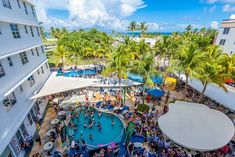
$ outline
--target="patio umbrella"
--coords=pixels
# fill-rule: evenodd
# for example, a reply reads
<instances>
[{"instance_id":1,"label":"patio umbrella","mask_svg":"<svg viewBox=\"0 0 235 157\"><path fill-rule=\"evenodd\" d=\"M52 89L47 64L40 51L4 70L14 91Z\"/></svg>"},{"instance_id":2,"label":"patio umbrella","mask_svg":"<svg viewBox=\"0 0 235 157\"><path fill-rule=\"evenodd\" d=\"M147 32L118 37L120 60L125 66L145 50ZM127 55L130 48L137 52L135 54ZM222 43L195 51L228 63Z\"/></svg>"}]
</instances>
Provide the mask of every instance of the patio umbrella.
<instances>
[{"instance_id":1,"label":"patio umbrella","mask_svg":"<svg viewBox=\"0 0 235 157\"><path fill-rule=\"evenodd\" d=\"M164 91L157 89L151 89L147 91L147 93L155 97L161 97L166 93Z\"/></svg>"}]
</instances>

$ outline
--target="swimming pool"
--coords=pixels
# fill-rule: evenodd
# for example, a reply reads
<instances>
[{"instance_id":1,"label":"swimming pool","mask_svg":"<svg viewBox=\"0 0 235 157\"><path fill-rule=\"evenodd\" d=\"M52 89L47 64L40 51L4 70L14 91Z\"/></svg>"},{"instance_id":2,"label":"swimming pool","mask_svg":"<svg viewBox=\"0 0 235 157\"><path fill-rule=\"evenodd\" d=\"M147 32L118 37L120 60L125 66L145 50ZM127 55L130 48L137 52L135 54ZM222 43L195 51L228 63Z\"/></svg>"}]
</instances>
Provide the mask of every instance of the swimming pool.
<instances>
[{"instance_id":1,"label":"swimming pool","mask_svg":"<svg viewBox=\"0 0 235 157\"><path fill-rule=\"evenodd\" d=\"M143 83L143 77L139 75L132 73L128 73L128 78L131 80L138 82ZM159 75L155 75L157 76L152 76L151 78L154 83L159 84L163 84L163 76Z\"/></svg>"},{"instance_id":2,"label":"swimming pool","mask_svg":"<svg viewBox=\"0 0 235 157\"><path fill-rule=\"evenodd\" d=\"M63 73L60 71L58 71L57 76L58 76L73 77L85 75L93 75L97 74L96 70L94 69L87 69L83 70L75 70L65 71L63 76Z\"/></svg>"},{"instance_id":3,"label":"swimming pool","mask_svg":"<svg viewBox=\"0 0 235 157\"><path fill-rule=\"evenodd\" d=\"M89 127L84 128L84 122L88 123L88 118L85 118L85 116L84 111L85 107L78 107L77 110L79 114L79 120L76 118L74 118L74 123L77 124L77 129L76 131L71 128L68 129L68 133L69 135L74 137L76 141L81 140L81 133L82 135L82 139L86 141L87 145L91 148L95 148L103 146L105 146L114 142L119 143L122 139L124 132L124 126L121 120L116 116L110 113L101 112L101 116L99 118L98 111L94 109L94 113L95 125L91 128L87 128ZM103 129L99 130L97 126L98 122L100 122ZM90 139L89 136L91 134L93 135L93 139ZM115 123L113 126L112 123L112 119ZM81 112L80 109L83 108Z\"/></svg>"}]
</instances>

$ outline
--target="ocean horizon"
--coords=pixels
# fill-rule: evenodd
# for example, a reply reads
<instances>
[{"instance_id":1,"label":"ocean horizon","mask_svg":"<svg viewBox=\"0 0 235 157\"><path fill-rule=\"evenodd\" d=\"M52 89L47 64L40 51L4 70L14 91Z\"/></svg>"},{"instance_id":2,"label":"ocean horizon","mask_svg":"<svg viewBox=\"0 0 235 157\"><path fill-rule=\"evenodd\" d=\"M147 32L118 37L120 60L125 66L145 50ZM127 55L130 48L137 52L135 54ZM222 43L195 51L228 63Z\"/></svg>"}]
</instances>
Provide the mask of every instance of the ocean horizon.
<instances>
[{"instance_id":1,"label":"ocean horizon","mask_svg":"<svg viewBox=\"0 0 235 157\"><path fill-rule=\"evenodd\" d=\"M118 32L119 34L131 36L137 37L141 36L141 32ZM172 35L172 32L147 32L147 34L158 35L166 35L167 36Z\"/></svg>"},{"instance_id":2,"label":"ocean horizon","mask_svg":"<svg viewBox=\"0 0 235 157\"><path fill-rule=\"evenodd\" d=\"M141 32L115 32L120 35L127 36L140 37L141 36ZM168 36L172 35L173 32L146 32L147 34L158 35L164 35ZM46 37L50 38L50 33L49 32L45 32ZM110 35L113 35L112 32L108 32L102 31Z\"/></svg>"}]
</instances>

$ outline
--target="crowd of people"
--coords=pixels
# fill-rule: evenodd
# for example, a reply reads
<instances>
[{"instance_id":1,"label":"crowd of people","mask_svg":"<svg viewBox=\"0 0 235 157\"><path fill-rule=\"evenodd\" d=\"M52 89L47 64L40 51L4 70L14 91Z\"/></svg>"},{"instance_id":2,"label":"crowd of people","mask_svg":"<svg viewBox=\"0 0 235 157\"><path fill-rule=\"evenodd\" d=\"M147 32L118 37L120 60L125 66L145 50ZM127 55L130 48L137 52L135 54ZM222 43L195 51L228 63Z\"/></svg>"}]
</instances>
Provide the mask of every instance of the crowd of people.
<instances>
[{"instance_id":1,"label":"crowd of people","mask_svg":"<svg viewBox=\"0 0 235 157\"><path fill-rule=\"evenodd\" d=\"M125 144L126 149L129 155L129 156L140 157L226 157L230 157L235 156L235 142L233 141L229 142L226 146L218 150L209 152L201 152L191 151L187 149L177 145L165 137L162 133L158 125L158 118L160 115L168 112L168 105L169 101L175 101L175 98L172 98L170 92L166 90L164 98L156 98L154 99L149 95L142 95L141 91L134 94L135 100L134 105L136 110L128 112L132 112L131 116L125 119L127 124L131 120L136 125L136 129L134 131L133 136L137 135L144 137L145 141L143 142L143 146L137 147L131 142ZM76 125L76 121L79 121L79 114L83 112L87 120L84 122L83 127L88 128L96 127L100 130L102 130L102 125L99 121L95 121L94 116L94 110L88 107L86 108L81 108L77 112L72 107L68 108L69 118L68 127L76 131L77 127ZM71 136L71 142L68 146L68 151L62 154L64 156L74 157L81 156L85 156L87 151L87 146L86 142L82 137L82 133L80 140L76 140ZM136 108L141 102L142 96L146 97L146 102L149 103L153 102L158 105L164 104L163 109L163 113L159 113L158 108L153 105L148 112L140 113ZM89 156L99 157L104 156L117 156L120 149L118 145L111 149L110 147L101 148ZM203 98L203 103L208 105L209 107L217 109L221 109L221 105L210 99L206 97ZM193 89L189 87L187 97L188 98L193 101L197 100L200 94L200 93ZM50 134L50 141L54 142L58 137L62 138L61 134L61 128L57 126L55 133ZM123 107L123 102L118 92L114 94L111 92L110 94L117 98L114 105L121 107ZM101 79L101 83L116 84L113 80L109 80ZM223 107L223 112L224 112L229 116L234 114L231 111ZM62 156L59 152L55 151L50 154L54 157L58 157ZM59 108L56 103L54 106L56 113L64 110L63 108ZM104 99L101 107L105 107L106 104L108 104L108 100ZM96 135L90 134L88 139L92 140ZM23 147L27 150L27 145L31 143L25 143ZM116 114L122 113L117 110L112 110ZM61 116L59 120L66 120L66 117ZM114 121L112 121L112 125L116 125ZM86 97L86 101L89 101L87 95ZM37 141L39 144L39 139ZM94 105L91 107L95 107ZM62 141L65 139L61 139Z\"/></svg>"}]
</instances>

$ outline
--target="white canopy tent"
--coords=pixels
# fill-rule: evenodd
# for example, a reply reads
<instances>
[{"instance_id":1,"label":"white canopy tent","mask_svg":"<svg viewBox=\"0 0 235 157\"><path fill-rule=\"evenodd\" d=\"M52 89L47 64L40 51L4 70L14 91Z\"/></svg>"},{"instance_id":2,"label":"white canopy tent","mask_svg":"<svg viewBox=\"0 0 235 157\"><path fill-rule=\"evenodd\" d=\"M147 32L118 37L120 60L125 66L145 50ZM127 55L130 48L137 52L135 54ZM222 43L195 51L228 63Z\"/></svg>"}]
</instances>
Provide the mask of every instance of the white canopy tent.
<instances>
[{"instance_id":1,"label":"white canopy tent","mask_svg":"<svg viewBox=\"0 0 235 157\"><path fill-rule=\"evenodd\" d=\"M98 80L96 79L75 78L71 77L56 76L56 72L53 72L49 78L38 93L32 97L30 98L33 99L49 95L58 93L72 90L77 89L88 87L92 85L98 84Z\"/></svg>"},{"instance_id":2,"label":"white canopy tent","mask_svg":"<svg viewBox=\"0 0 235 157\"><path fill-rule=\"evenodd\" d=\"M82 78L76 77L72 77L56 76L57 73L56 72L52 72L49 78L37 94L31 97L31 99L34 99L49 95L59 93L77 89L89 87L97 87L95 88L104 87L108 88L113 87L119 87L119 84L114 84L116 85L110 84L106 84L100 83L100 80L98 79ZM121 87L131 86L138 85L142 84L131 80L124 80L126 81L122 81Z\"/></svg>"},{"instance_id":3,"label":"white canopy tent","mask_svg":"<svg viewBox=\"0 0 235 157\"><path fill-rule=\"evenodd\" d=\"M219 111L210 108L202 104L193 103L187 102L175 101L177 102L169 105L169 110L166 114L161 116L158 121L160 128L165 135L174 142L184 147L192 150L203 151L208 151L215 150L221 148L229 142L234 135L234 126L231 120L223 113Z\"/></svg>"}]
</instances>

